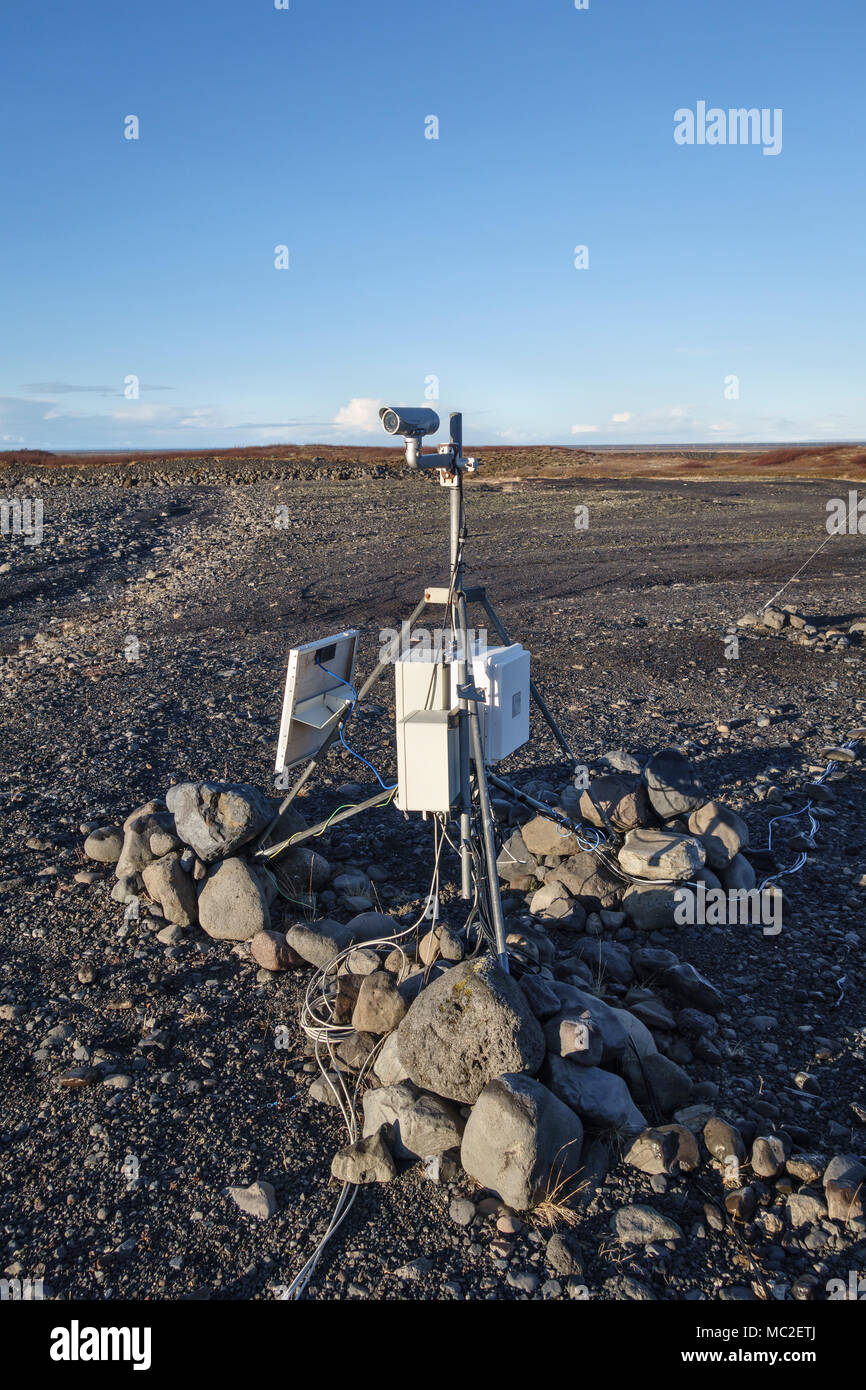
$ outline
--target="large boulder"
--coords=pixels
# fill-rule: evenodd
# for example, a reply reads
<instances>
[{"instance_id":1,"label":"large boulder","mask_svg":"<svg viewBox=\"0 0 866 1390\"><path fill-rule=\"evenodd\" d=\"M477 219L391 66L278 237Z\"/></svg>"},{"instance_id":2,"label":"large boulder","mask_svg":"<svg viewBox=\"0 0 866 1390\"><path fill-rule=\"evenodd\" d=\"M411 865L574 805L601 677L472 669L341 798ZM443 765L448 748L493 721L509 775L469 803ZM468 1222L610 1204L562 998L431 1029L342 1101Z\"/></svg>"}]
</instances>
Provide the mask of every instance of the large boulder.
<instances>
[{"instance_id":1,"label":"large boulder","mask_svg":"<svg viewBox=\"0 0 866 1390\"><path fill-rule=\"evenodd\" d=\"M579 1174L583 1133L580 1119L547 1088L524 1074L505 1074L487 1083L473 1108L464 1133L461 1148L461 1163L466 1172L484 1187L498 1194L512 1208L525 1211L555 1192L561 1201Z\"/></svg>"},{"instance_id":2,"label":"large boulder","mask_svg":"<svg viewBox=\"0 0 866 1390\"><path fill-rule=\"evenodd\" d=\"M658 815L665 820L690 813L706 801L706 793L692 766L682 753L674 749L664 749L653 756L645 768L644 775L651 803Z\"/></svg>"},{"instance_id":3,"label":"large boulder","mask_svg":"<svg viewBox=\"0 0 866 1390\"><path fill-rule=\"evenodd\" d=\"M398 1054L411 1079L421 1088L462 1103L474 1104L487 1082L506 1072L525 1071L535 1074L544 1058L545 1046L542 1030L518 984L488 955L478 960L459 963L426 987L414 1001L398 1028Z\"/></svg>"},{"instance_id":4,"label":"large boulder","mask_svg":"<svg viewBox=\"0 0 866 1390\"><path fill-rule=\"evenodd\" d=\"M290 848L280 855L279 862L281 873L299 893L310 894L321 891L329 882L332 871L330 864L322 855L302 845Z\"/></svg>"},{"instance_id":5,"label":"large boulder","mask_svg":"<svg viewBox=\"0 0 866 1390\"><path fill-rule=\"evenodd\" d=\"M580 851L571 855L565 863L554 870L547 877L545 882L561 881L571 894L579 898L581 905L588 911L597 911L615 907L624 889L624 883L607 869L598 856L589 851Z\"/></svg>"},{"instance_id":6,"label":"large boulder","mask_svg":"<svg viewBox=\"0 0 866 1390\"><path fill-rule=\"evenodd\" d=\"M670 1114L686 1105L691 1097L693 1086L690 1077L675 1061L658 1052L640 1056L629 1053L624 1056L622 1065L624 1077L637 1104L648 1108L651 1113L655 1106L664 1115Z\"/></svg>"},{"instance_id":7,"label":"large boulder","mask_svg":"<svg viewBox=\"0 0 866 1390\"><path fill-rule=\"evenodd\" d=\"M627 1133L638 1133L647 1127L646 1119L634 1103L625 1081L620 1077L597 1067L585 1067L549 1053L545 1066L544 1076L549 1088L587 1123L600 1128L610 1128Z\"/></svg>"},{"instance_id":8,"label":"large boulder","mask_svg":"<svg viewBox=\"0 0 866 1390\"><path fill-rule=\"evenodd\" d=\"M592 779L590 787L583 791L580 801L580 814L583 819L596 827L605 829L604 812L614 829L624 831L649 824L652 814L646 788L637 776L612 773Z\"/></svg>"},{"instance_id":9,"label":"large boulder","mask_svg":"<svg viewBox=\"0 0 866 1390\"><path fill-rule=\"evenodd\" d=\"M124 839L124 832L120 827L108 826L97 829L88 835L84 844L84 853L90 859L103 864L117 864L122 851Z\"/></svg>"},{"instance_id":10,"label":"large boulder","mask_svg":"<svg viewBox=\"0 0 866 1390\"><path fill-rule=\"evenodd\" d=\"M124 836L122 850L116 863L115 874L118 880L138 874L157 857L151 847L151 837L158 832L174 832L174 821L170 813L163 811L144 811L124 822Z\"/></svg>"},{"instance_id":11,"label":"large boulder","mask_svg":"<svg viewBox=\"0 0 866 1390\"><path fill-rule=\"evenodd\" d=\"M198 909L196 887L193 878L181 866L181 855L174 851L145 866L141 872L145 889L152 900L158 903L167 921L181 927L193 925L198 919Z\"/></svg>"},{"instance_id":12,"label":"large boulder","mask_svg":"<svg viewBox=\"0 0 866 1390\"><path fill-rule=\"evenodd\" d=\"M631 885L623 895L622 905L631 920L639 930L649 932L673 928L677 923L677 908L683 900L682 895L693 891L687 888L659 884L658 886L642 885Z\"/></svg>"},{"instance_id":13,"label":"large boulder","mask_svg":"<svg viewBox=\"0 0 866 1390\"><path fill-rule=\"evenodd\" d=\"M539 864L534 856L530 853L519 830L514 832L503 844L497 860L498 875L507 882L535 876Z\"/></svg>"},{"instance_id":14,"label":"large boulder","mask_svg":"<svg viewBox=\"0 0 866 1390\"><path fill-rule=\"evenodd\" d=\"M617 1061L624 1053L628 1045L628 1030L618 1015L619 1011L589 992L577 986L554 980L550 985L560 1001L561 1009L560 1015L554 1017L557 1023L562 1019L579 1019L586 1011L592 1020L593 1029L601 1036L604 1062Z\"/></svg>"},{"instance_id":15,"label":"large boulder","mask_svg":"<svg viewBox=\"0 0 866 1390\"><path fill-rule=\"evenodd\" d=\"M314 922L296 922L286 930L286 939L290 948L305 961L319 969L324 969L338 956L352 944L352 938L346 926L331 919L325 918Z\"/></svg>"},{"instance_id":16,"label":"large boulder","mask_svg":"<svg viewBox=\"0 0 866 1390\"><path fill-rule=\"evenodd\" d=\"M529 853L537 859L542 859L549 855L565 858L579 851L579 846L575 838L555 821L542 815L537 815L522 826L521 833L524 844Z\"/></svg>"},{"instance_id":17,"label":"large boulder","mask_svg":"<svg viewBox=\"0 0 866 1390\"><path fill-rule=\"evenodd\" d=\"M255 787L241 784L184 782L171 786L166 797L166 803L173 816L177 833L183 841L194 849L198 857L205 863L230 856L261 832L272 819L273 811L270 801Z\"/></svg>"},{"instance_id":18,"label":"large boulder","mask_svg":"<svg viewBox=\"0 0 866 1390\"><path fill-rule=\"evenodd\" d=\"M260 880L247 863L239 858L228 858L213 867L202 884L198 899L198 913L200 926L214 939L237 941L247 940L270 928L270 912Z\"/></svg>"},{"instance_id":19,"label":"large boulder","mask_svg":"<svg viewBox=\"0 0 866 1390\"><path fill-rule=\"evenodd\" d=\"M459 1146L465 1125L456 1108L440 1097L420 1092L409 1081L398 1084L366 1091L363 1098L363 1136L368 1137L385 1125L392 1151L397 1158L425 1158Z\"/></svg>"},{"instance_id":20,"label":"large boulder","mask_svg":"<svg viewBox=\"0 0 866 1390\"><path fill-rule=\"evenodd\" d=\"M688 819L688 830L702 842L706 852L706 861L713 870L726 869L735 857L749 842L748 826L739 815L719 801L710 801L692 813Z\"/></svg>"},{"instance_id":21,"label":"large boulder","mask_svg":"<svg viewBox=\"0 0 866 1390\"><path fill-rule=\"evenodd\" d=\"M618 854L618 862L625 872L637 877L653 879L678 880L688 879L703 866L706 858L706 851L702 843L696 839L664 830L636 829L628 833Z\"/></svg>"},{"instance_id":22,"label":"large boulder","mask_svg":"<svg viewBox=\"0 0 866 1390\"><path fill-rule=\"evenodd\" d=\"M395 1029L406 1014L407 1005L393 976L383 970L377 970L363 977L352 1016L352 1025L356 1030L381 1035L390 1033Z\"/></svg>"}]
</instances>

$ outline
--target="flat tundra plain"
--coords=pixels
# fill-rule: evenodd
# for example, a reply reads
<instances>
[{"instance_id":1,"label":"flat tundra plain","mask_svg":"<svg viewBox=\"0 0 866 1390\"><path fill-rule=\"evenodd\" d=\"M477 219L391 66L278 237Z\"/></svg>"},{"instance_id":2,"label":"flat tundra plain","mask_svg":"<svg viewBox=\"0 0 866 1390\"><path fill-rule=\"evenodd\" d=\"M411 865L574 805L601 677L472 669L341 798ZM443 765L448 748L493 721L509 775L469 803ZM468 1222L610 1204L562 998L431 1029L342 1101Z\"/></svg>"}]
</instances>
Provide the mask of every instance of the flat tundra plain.
<instances>
[{"instance_id":1,"label":"flat tundra plain","mask_svg":"<svg viewBox=\"0 0 866 1390\"><path fill-rule=\"evenodd\" d=\"M261 978L252 960L199 932L167 948L146 921L126 923L106 872L82 883L84 826L115 824L177 780L228 779L273 791L273 759L289 647L352 625L361 628L361 676L375 663L384 630L398 628L429 584L447 583L448 495L431 478L359 477L131 487L113 475L94 486L45 485L42 544L3 535L0 580L0 796L0 1220L5 1274L40 1279L57 1298L276 1298L311 1252L335 1204L330 1158L345 1140L336 1112L307 1097L314 1071L297 1022L304 972ZM820 551L776 600L794 606L820 634L866 617L864 536L826 534L827 500L848 495L843 481L482 480L467 484L467 582L485 585L513 638L531 649L534 675L583 764L619 748L642 760L661 747L683 748L711 794L738 807L756 849L767 846L774 785L797 807L832 746L866 723L863 637L808 646L736 622L770 600L820 546ZM666 1299L760 1296L776 1286L813 1297L863 1264L863 1221L818 1223L804 1235L770 1220L785 1195L757 1182L757 1215L740 1224L713 1223L704 1208L723 1191L706 1173L653 1185L611 1142L563 1255L531 1213L497 1230L495 1216L462 1227L451 1215L454 1201L477 1198L468 1182L432 1183L417 1166L386 1186L364 1187L304 1295L313 1298L515 1298L568 1296ZM792 1126L800 1153L866 1153L864 941L866 886L863 756L841 766L802 871L786 879L782 933L766 937L757 926L683 927L663 942L704 973L725 997L715 1061L693 1061L691 1079L750 1135ZM423 902L432 869L430 827L393 809L353 821L337 839L345 862L384 867L387 910L408 912ZM353 721L351 742L384 773L394 773L393 688L387 675ZM617 1245L610 1216L626 1203L647 1203L685 1232L675 1250ZM564 780L554 741L533 713L532 741L502 767L506 775ZM301 803L313 818L348 779L370 788L369 773L341 751ZM274 1184L278 1210L267 1222L249 1219L226 1193L260 1178ZM443 858L443 903L458 922L456 859ZM778 865L794 864L799 849L777 838Z\"/></svg>"}]
</instances>

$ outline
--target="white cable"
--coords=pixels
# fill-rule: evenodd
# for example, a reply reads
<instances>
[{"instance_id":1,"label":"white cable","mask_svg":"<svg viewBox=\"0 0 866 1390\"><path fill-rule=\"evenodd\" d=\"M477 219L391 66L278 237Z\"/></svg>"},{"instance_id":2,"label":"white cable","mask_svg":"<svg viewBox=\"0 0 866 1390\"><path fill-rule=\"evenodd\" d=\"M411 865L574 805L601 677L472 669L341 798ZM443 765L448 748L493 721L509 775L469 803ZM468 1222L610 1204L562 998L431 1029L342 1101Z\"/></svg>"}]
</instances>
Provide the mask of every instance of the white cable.
<instances>
[{"instance_id":1,"label":"white cable","mask_svg":"<svg viewBox=\"0 0 866 1390\"><path fill-rule=\"evenodd\" d=\"M328 977L333 973L336 982L340 964L356 950L362 948L389 947L400 951L405 966L409 961L399 942L416 930L424 922L435 892L438 905L439 860L444 840L439 840L436 848L433 875L421 916L412 924L393 936L354 944L344 949L324 968L316 970L307 985L300 1018L301 1028L315 1046L315 1059L338 1104L351 1144L358 1139L357 1109L363 1084L385 1039L371 1049L358 1072L351 1096L334 1052L334 1045L352 1035L354 1029L333 1023L333 1003L327 992ZM299 1299L308 1285L325 1247L345 1219L357 1194L357 1184L344 1183L329 1224L313 1252L281 1296L282 1300ZM327 1047L332 1070L337 1082L336 1086L325 1068L319 1050L321 1043ZM314 1003L313 996L317 990L320 997ZM325 1010L323 1018L319 1010Z\"/></svg>"}]
</instances>

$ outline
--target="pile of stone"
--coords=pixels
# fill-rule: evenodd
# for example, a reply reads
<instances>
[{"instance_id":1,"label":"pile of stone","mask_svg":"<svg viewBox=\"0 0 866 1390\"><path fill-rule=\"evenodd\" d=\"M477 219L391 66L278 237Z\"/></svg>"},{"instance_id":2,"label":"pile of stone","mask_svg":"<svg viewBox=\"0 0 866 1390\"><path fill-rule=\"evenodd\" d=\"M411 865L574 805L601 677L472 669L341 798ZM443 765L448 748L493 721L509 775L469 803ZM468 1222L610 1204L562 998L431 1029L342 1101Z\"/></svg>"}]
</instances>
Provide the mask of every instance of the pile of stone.
<instances>
[{"instance_id":1,"label":"pile of stone","mask_svg":"<svg viewBox=\"0 0 866 1390\"><path fill-rule=\"evenodd\" d=\"M299 844L280 858L279 874L312 918L320 901L336 904L354 916L347 925L324 918L310 931L302 914L287 933L272 930L271 909L278 890L275 875L254 858L255 843L274 815L273 803L252 785L185 782L170 787L164 800L154 800L134 810L122 824L93 830L84 843L85 854L94 861L114 865L116 881L111 896L121 904L149 904L150 913L166 921L158 938L166 944L178 943L187 929L198 927L213 939L236 943L248 942L253 956L263 969L275 971L306 963L323 966L350 942L373 938L394 930L394 919L374 910L375 889L367 874L353 871L343 873L322 855ZM302 815L290 808L280 826L290 834L307 827Z\"/></svg>"},{"instance_id":2,"label":"pile of stone","mask_svg":"<svg viewBox=\"0 0 866 1390\"><path fill-rule=\"evenodd\" d=\"M728 630L732 636L739 629L749 629L757 636L774 635L785 638L796 644L822 652L843 651L856 644L862 644L866 630L866 617L842 620L837 623L809 618L790 603L778 607L771 605L756 612L748 612L738 619L735 627Z\"/></svg>"},{"instance_id":3,"label":"pile of stone","mask_svg":"<svg viewBox=\"0 0 866 1390\"><path fill-rule=\"evenodd\" d=\"M500 854L511 975L504 973L472 931L439 922L407 938L404 920L372 909L372 884L361 872L336 872L322 854L300 845L281 858L280 872L311 905L275 930L270 913L276 883L254 858L254 845L273 815L271 802L251 786L183 782L133 813L123 825L93 832L84 845L89 857L116 865L113 895L121 904L148 898L167 923L163 940L197 927L216 939L247 944L260 966L274 972L312 967L325 972L325 989L343 1036L333 1049L334 1065L345 1078L364 1076L362 1135L333 1157L332 1176L355 1183L391 1181L402 1164L422 1162L429 1177L447 1180L463 1172L515 1211L567 1200L584 1181L586 1136L615 1132L628 1147L629 1160L644 1171L689 1171L710 1082L694 1086L687 1068L692 1061L719 1062L728 1046L724 1002L715 986L668 948L659 929L671 926L674 885L658 879L742 883L748 839L745 823L722 803L708 799L688 761L674 750L663 750L642 768L625 754L609 755L604 769L584 791L532 782L524 790L577 820L616 831L606 864L542 814L511 810L514 827ZM325 1073L311 1083L310 1098L336 1105L337 1075ZM317 916L317 901L349 918ZM617 871L654 881L637 887ZM304 823L293 811L289 827Z\"/></svg>"},{"instance_id":4,"label":"pile of stone","mask_svg":"<svg viewBox=\"0 0 866 1390\"><path fill-rule=\"evenodd\" d=\"M748 826L735 811L707 794L690 762L675 749L662 749L643 766L632 756L622 752L605 755L607 768L580 792L570 783L559 789L534 780L522 790L567 816L599 829L612 844L603 859L593 852L590 839L563 833L562 827L542 814L518 813L523 822L505 843L498 861L500 876L511 889L523 892L529 917L544 926L596 938L625 926L639 932L665 931L684 919L684 884L703 884L706 889L753 889L757 875L745 852L749 844ZM577 952L590 962L603 948L581 940Z\"/></svg>"}]
</instances>

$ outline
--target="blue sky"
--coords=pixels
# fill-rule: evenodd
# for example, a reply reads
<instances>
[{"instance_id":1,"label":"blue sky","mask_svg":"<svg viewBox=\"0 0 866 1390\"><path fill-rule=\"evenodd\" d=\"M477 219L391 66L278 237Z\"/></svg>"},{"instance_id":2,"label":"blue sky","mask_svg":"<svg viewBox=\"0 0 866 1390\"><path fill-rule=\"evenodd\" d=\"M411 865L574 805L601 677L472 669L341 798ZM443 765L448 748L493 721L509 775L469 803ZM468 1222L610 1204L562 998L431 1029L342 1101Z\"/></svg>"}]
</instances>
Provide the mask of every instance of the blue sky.
<instances>
[{"instance_id":1,"label":"blue sky","mask_svg":"<svg viewBox=\"0 0 866 1390\"><path fill-rule=\"evenodd\" d=\"M379 443L378 403L428 403L465 412L467 441L560 444L866 438L864 193L866 8L860 0L594 0L582 11L570 0L295 0L283 11L270 0L90 0L82 6L5 0L0 25L0 153L5 212L0 220L0 448L185 448L288 442ZM708 108L782 110L782 152L766 155L761 144L677 144L675 112ZM289 269L275 268L275 247L288 246ZM588 247L589 268L575 269L575 246ZM124 138L129 115L139 118L139 139Z\"/></svg>"}]
</instances>

